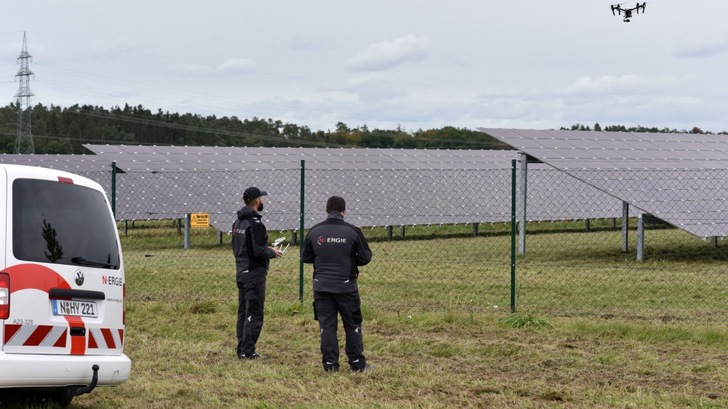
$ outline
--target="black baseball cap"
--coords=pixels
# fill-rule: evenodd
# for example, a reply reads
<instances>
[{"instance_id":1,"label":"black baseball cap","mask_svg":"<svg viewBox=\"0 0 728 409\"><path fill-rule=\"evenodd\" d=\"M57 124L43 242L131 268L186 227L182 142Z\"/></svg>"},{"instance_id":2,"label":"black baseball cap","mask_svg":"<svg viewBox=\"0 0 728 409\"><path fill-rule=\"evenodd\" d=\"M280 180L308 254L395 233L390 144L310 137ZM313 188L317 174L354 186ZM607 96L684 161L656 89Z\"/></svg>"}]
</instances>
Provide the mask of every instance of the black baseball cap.
<instances>
[{"instance_id":1,"label":"black baseball cap","mask_svg":"<svg viewBox=\"0 0 728 409\"><path fill-rule=\"evenodd\" d=\"M244 192L243 197L243 201L247 203L261 196L266 196L268 192L262 191L256 187L248 187Z\"/></svg>"}]
</instances>

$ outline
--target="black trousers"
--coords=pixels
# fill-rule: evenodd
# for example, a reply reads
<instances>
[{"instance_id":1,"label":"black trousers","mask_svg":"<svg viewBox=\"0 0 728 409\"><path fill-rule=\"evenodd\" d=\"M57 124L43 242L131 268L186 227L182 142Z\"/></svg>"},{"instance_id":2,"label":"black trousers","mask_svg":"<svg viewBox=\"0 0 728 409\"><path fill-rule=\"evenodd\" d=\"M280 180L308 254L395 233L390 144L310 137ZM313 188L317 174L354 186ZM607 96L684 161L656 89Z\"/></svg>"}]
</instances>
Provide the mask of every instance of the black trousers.
<instances>
[{"instance_id":1,"label":"black trousers","mask_svg":"<svg viewBox=\"0 0 728 409\"><path fill-rule=\"evenodd\" d=\"M338 294L325 292L314 292L314 307L316 319L319 320L321 341L322 363L324 369L339 369L339 346L337 333L338 315L341 316L345 333L345 350L350 368L356 370L364 369L366 365L366 359L363 353L363 336L361 327L362 319L359 292Z\"/></svg>"},{"instance_id":2,"label":"black trousers","mask_svg":"<svg viewBox=\"0 0 728 409\"><path fill-rule=\"evenodd\" d=\"M262 330L264 318L264 311L266 276L257 279L244 281L237 279L237 285L239 292L238 303L237 326L237 356L244 354L248 356L256 352L256 344Z\"/></svg>"}]
</instances>

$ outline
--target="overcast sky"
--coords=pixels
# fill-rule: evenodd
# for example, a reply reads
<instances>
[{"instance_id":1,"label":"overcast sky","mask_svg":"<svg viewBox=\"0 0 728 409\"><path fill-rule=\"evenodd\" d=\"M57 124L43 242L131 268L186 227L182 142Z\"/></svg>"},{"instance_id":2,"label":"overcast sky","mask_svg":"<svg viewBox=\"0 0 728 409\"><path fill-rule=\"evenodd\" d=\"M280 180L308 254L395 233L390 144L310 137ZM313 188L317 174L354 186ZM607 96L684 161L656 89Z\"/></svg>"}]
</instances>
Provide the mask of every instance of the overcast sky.
<instances>
[{"instance_id":1,"label":"overcast sky","mask_svg":"<svg viewBox=\"0 0 728 409\"><path fill-rule=\"evenodd\" d=\"M453 126L461 128L493 127L547 129L575 124L636 125L689 129L695 126L707 131L728 131L728 2L724 0L654 0L628 24L612 14L609 0L359 0L215 0L199 1L177 0L37 0L5 2L0 15L0 106L12 102L19 86L15 76L24 32L35 75L30 84L35 103L65 107L77 104L104 106L142 105L151 110L244 118L270 118L322 130L333 130L338 121L352 127L415 130Z\"/></svg>"}]
</instances>

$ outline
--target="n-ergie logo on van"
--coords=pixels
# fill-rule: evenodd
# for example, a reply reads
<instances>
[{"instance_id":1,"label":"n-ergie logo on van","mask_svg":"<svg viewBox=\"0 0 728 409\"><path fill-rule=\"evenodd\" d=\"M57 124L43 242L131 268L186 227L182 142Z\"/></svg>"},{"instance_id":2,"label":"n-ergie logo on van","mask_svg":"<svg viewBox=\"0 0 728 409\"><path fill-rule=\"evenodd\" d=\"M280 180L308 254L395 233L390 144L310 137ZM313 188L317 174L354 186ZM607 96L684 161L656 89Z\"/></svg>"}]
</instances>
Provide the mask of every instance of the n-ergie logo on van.
<instances>
[{"instance_id":1,"label":"n-ergie logo on van","mask_svg":"<svg viewBox=\"0 0 728 409\"><path fill-rule=\"evenodd\" d=\"M119 286L123 286L123 280L119 277L108 276L104 275L103 277L102 275L102 284L105 285Z\"/></svg>"}]
</instances>

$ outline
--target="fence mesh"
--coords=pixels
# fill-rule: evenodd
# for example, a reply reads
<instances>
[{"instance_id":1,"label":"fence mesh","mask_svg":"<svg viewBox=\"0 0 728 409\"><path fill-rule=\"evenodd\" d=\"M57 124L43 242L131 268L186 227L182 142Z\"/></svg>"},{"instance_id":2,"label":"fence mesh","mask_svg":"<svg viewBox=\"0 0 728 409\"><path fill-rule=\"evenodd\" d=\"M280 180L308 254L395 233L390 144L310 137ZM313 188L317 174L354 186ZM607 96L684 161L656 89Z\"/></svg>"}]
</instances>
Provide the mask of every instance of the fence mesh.
<instances>
[{"instance_id":1,"label":"fence mesh","mask_svg":"<svg viewBox=\"0 0 728 409\"><path fill-rule=\"evenodd\" d=\"M363 308L404 314L427 311L504 312L510 311L512 240L517 238L514 292L517 312L538 314L727 323L728 277L724 268L728 250L721 240L705 240L667 224L633 206L627 220L628 230L623 230L623 203L604 189L595 189L553 168L535 166L528 170L525 240L511 235L511 211L516 210L517 220L523 218L519 169L455 170L410 169L396 170L270 169L251 172L207 171L133 172L117 175L115 198L126 266L127 298L136 301L235 303L236 291L229 232L245 186L256 185L267 191L263 215L271 240L283 236L293 243L284 257L272 261L268 282L268 303L297 304L302 288L304 304L311 301L311 265L304 266L302 283L297 244L301 210L300 197L304 197L304 231L325 218L325 200L334 193L347 199L347 221L362 227L374 254L372 262L361 269L360 286ZM187 213L210 213L211 228L185 228ZM638 248L638 222L644 222L644 248ZM704 175L718 192L724 179ZM689 201L677 205L677 211L694 212ZM517 209L511 207L514 189L519 197ZM102 184L110 186L107 174ZM612 179L630 179L625 174Z\"/></svg>"}]
</instances>

